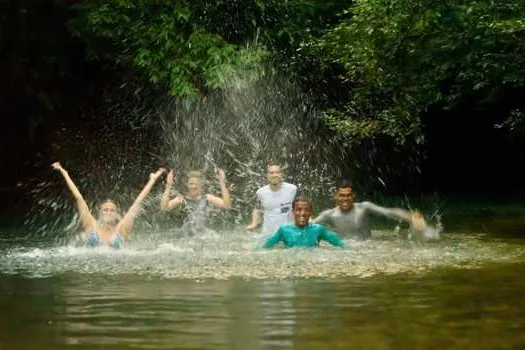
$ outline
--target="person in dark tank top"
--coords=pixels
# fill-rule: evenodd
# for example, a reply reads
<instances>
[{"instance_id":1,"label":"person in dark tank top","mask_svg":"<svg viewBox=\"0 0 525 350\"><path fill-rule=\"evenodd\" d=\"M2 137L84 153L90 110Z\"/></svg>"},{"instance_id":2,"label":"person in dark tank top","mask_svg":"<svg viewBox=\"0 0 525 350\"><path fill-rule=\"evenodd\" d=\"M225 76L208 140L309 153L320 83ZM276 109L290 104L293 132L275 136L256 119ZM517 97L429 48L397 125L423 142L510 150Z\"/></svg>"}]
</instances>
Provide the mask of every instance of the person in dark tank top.
<instances>
[{"instance_id":1,"label":"person in dark tank top","mask_svg":"<svg viewBox=\"0 0 525 350\"><path fill-rule=\"evenodd\" d=\"M197 234L206 230L207 211L210 204L219 208L231 209L231 198L226 184L225 173L222 169L217 169L216 173L218 178L221 190L221 197L210 194L203 194L203 176L201 172L197 171L192 171L187 174L186 193L180 193L170 200L170 192L174 182L175 173L171 169L167 175L166 186L164 193L161 200L161 210L165 211L172 210L179 208L184 217L182 229L186 234L191 235Z\"/></svg>"}]
</instances>

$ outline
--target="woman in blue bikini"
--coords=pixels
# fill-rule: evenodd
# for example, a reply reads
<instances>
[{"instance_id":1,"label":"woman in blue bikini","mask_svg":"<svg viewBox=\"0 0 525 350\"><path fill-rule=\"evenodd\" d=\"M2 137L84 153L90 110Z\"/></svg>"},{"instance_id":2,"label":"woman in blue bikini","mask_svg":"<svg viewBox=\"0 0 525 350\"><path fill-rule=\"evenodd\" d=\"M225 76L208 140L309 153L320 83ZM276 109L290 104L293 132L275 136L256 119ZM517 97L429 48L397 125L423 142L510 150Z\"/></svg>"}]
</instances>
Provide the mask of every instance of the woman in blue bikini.
<instances>
[{"instance_id":1,"label":"woman in blue bikini","mask_svg":"<svg viewBox=\"0 0 525 350\"><path fill-rule=\"evenodd\" d=\"M149 193L156 181L164 171L162 168L151 174L147 183L124 216L120 215L116 204L110 200L105 201L98 207L98 219L95 219L82 195L74 183L69 176L68 172L61 166L59 162L52 163L52 168L60 172L64 178L68 187L76 201L78 213L84 230L88 235L85 243L89 246L96 246L105 245L117 248L122 247L123 241L131 229L135 219L139 213L141 203Z\"/></svg>"}]
</instances>

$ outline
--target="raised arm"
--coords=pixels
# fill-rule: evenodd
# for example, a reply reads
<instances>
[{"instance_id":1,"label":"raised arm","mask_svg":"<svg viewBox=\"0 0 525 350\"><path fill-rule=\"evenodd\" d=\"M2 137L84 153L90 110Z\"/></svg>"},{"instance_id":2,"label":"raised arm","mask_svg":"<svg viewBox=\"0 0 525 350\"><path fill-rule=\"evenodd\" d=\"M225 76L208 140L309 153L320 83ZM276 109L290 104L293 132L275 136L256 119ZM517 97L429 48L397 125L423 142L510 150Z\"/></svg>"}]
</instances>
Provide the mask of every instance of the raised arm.
<instances>
[{"instance_id":1,"label":"raised arm","mask_svg":"<svg viewBox=\"0 0 525 350\"><path fill-rule=\"evenodd\" d=\"M217 169L217 174L221 190L221 198L210 194L207 195L207 202L221 208L225 208L230 209L232 203L230 195L225 182L225 172L221 169Z\"/></svg>"},{"instance_id":2,"label":"raised arm","mask_svg":"<svg viewBox=\"0 0 525 350\"><path fill-rule=\"evenodd\" d=\"M172 170L171 169L167 175L166 182L166 186L163 195L161 199L161 210L165 210L164 211L176 208L177 207L182 203L182 196L178 196L171 200L170 199L170 191L174 181L174 171Z\"/></svg>"},{"instance_id":3,"label":"raised arm","mask_svg":"<svg viewBox=\"0 0 525 350\"><path fill-rule=\"evenodd\" d=\"M60 172L65 180L68 187L74 198L76 202L79 216L82 223L83 229L86 232L90 230L95 226L96 220L91 213L88 206L79 190L70 177L67 171L63 168L59 162L52 163L52 168Z\"/></svg>"},{"instance_id":4,"label":"raised arm","mask_svg":"<svg viewBox=\"0 0 525 350\"><path fill-rule=\"evenodd\" d=\"M392 219L401 219L409 223L414 230L423 231L426 227L426 223L421 213L414 211L412 212L398 208L388 208L382 207L370 202L364 202L362 203L366 210L369 210L370 212L388 217Z\"/></svg>"},{"instance_id":5,"label":"raised arm","mask_svg":"<svg viewBox=\"0 0 525 350\"><path fill-rule=\"evenodd\" d=\"M150 192L153 186L157 180L164 171L165 170L161 168L154 173L150 173L149 180L137 197L131 206L117 226L117 232L124 236L130 231L134 223L134 219L138 216L142 202Z\"/></svg>"}]
</instances>

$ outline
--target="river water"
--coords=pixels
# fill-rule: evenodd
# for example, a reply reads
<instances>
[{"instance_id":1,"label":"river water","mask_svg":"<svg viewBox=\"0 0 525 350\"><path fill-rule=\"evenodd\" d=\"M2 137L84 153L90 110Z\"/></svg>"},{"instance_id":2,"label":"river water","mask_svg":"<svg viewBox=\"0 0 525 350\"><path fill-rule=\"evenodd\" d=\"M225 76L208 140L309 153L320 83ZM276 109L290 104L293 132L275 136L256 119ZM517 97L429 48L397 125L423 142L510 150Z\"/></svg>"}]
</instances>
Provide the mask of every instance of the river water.
<instances>
[{"instance_id":1,"label":"river water","mask_svg":"<svg viewBox=\"0 0 525 350\"><path fill-rule=\"evenodd\" d=\"M198 238L178 238L171 232L151 232L139 234L122 250L81 248L72 246L50 245L18 239L0 241L0 349L435 349L516 349L525 347L525 280L522 276L525 266L525 240L482 233L443 232L441 241L422 243L409 242L388 231L374 231L374 239L366 242L347 241L348 250L340 250L324 245L319 250L294 250L244 251L243 246L261 239L238 231L205 234Z\"/></svg>"}]
</instances>

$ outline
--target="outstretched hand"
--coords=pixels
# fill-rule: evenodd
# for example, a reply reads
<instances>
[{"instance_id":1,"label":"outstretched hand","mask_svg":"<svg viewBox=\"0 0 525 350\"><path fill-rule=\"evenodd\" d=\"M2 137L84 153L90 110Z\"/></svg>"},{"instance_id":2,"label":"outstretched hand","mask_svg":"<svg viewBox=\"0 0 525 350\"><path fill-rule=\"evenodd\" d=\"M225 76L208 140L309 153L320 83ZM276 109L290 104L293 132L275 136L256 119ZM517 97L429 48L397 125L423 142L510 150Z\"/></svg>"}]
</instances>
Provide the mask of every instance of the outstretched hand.
<instances>
[{"instance_id":1,"label":"outstretched hand","mask_svg":"<svg viewBox=\"0 0 525 350\"><path fill-rule=\"evenodd\" d=\"M423 216L420 212L416 211L411 213L411 223L414 230L420 231L424 231L426 228L426 222Z\"/></svg>"}]
</instances>

